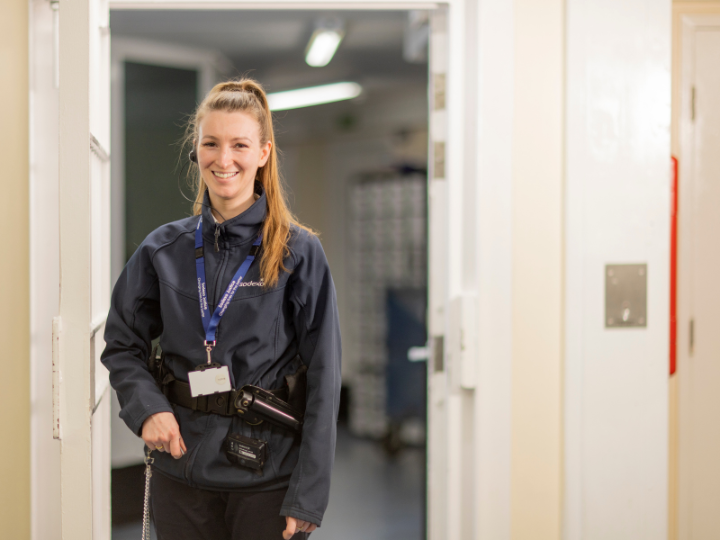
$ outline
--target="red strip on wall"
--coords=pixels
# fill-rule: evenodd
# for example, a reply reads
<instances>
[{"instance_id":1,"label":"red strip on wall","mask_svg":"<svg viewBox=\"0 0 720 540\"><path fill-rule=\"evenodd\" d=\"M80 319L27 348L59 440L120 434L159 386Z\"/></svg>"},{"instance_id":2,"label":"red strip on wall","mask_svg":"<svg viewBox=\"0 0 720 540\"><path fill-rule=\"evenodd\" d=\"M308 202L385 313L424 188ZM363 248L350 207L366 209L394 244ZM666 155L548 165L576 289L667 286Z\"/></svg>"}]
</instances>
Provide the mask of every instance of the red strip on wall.
<instances>
[{"instance_id":1,"label":"red strip on wall","mask_svg":"<svg viewBox=\"0 0 720 540\"><path fill-rule=\"evenodd\" d=\"M676 372L677 362L677 322L676 318L677 310L677 259L678 237L678 159L674 156L670 158L672 162L671 197L671 235L670 258L670 362L669 369L671 376Z\"/></svg>"}]
</instances>

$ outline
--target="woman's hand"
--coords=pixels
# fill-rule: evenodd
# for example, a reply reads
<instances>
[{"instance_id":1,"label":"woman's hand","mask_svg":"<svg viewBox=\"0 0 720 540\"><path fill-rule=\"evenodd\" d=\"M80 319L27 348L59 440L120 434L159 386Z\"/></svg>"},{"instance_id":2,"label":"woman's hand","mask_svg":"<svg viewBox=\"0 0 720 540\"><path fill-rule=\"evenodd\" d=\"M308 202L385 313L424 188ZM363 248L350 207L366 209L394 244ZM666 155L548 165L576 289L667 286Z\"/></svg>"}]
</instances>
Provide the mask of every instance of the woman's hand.
<instances>
[{"instance_id":1,"label":"woman's hand","mask_svg":"<svg viewBox=\"0 0 720 540\"><path fill-rule=\"evenodd\" d=\"M171 453L175 459L180 459L187 451L187 449L181 435L178 423L173 413L167 412L160 412L150 416L143 422L142 431L142 438L147 446L152 450L156 450Z\"/></svg>"},{"instance_id":2,"label":"woman's hand","mask_svg":"<svg viewBox=\"0 0 720 540\"><path fill-rule=\"evenodd\" d=\"M317 525L310 522L294 518L295 517L286 517L286 529L283 533L283 539L288 540L297 532L303 532L310 533L316 529Z\"/></svg>"}]
</instances>

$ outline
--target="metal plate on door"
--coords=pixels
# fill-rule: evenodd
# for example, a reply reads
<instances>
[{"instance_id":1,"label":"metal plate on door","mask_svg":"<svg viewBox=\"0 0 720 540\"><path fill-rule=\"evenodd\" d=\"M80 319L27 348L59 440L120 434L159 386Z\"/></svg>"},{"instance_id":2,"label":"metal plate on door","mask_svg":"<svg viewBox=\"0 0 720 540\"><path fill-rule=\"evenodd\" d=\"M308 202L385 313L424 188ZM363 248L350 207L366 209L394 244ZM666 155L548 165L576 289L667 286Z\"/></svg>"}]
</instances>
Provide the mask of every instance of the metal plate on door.
<instances>
[{"instance_id":1,"label":"metal plate on door","mask_svg":"<svg viewBox=\"0 0 720 540\"><path fill-rule=\"evenodd\" d=\"M647 327L647 264L618 264L605 266L605 328L628 327Z\"/></svg>"}]
</instances>

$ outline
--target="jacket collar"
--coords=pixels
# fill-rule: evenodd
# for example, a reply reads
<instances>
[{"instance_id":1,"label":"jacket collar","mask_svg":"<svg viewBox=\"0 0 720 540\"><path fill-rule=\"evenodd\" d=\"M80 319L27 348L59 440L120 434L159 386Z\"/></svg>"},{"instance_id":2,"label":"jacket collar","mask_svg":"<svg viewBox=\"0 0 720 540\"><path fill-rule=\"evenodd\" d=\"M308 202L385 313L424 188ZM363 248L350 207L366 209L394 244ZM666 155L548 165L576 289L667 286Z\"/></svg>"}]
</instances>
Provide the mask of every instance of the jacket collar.
<instances>
[{"instance_id":1,"label":"jacket collar","mask_svg":"<svg viewBox=\"0 0 720 540\"><path fill-rule=\"evenodd\" d=\"M222 247L227 247L244 244L257 238L267 213L267 204L265 191L260 183L255 182L255 192L260 196L249 208L239 215L220 224L216 223L212 214L209 196L207 190L204 195L204 203L202 208L203 228L203 237L206 246L214 245L216 227L220 230L219 241Z\"/></svg>"}]
</instances>

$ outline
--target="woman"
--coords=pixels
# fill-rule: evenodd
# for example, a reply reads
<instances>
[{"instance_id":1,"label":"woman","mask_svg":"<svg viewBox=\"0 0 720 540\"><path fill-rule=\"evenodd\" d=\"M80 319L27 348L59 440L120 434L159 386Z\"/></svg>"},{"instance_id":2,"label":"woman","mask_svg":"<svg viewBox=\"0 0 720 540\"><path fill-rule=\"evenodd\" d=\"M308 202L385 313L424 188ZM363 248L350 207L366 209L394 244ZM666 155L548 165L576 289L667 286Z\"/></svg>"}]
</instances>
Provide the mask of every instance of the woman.
<instances>
[{"instance_id":1,"label":"woman","mask_svg":"<svg viewBox=\"0 0 720 540\"><path fill-rule=\"evenodd\" d=\"M245 79L216 85L201 103L189 125L190 159L197 168L197 194L192 217L161 226L148 236L128 262L115 287L105 333L106 347L102 357L120 401L123 421L153 450L152 509L159 540L210 539L252 540L303 537L320 525L327 505L335 444L340 385L340 334L334 286L320 241L310 230L298 224L288 210L278 172L271 115L263 88L254 81ZM237 390L247 384L275 392L280 399L293 402L295 412L305 407L301 433L257 418L244 420L235 400ZM229 435L266 448L266 461L249 465L228 450ZM162 369L157 382L146 363L157 336L163 352ZM205 384L220 384L221 393L208 394Z\"/></svg>"}]
</instances>

